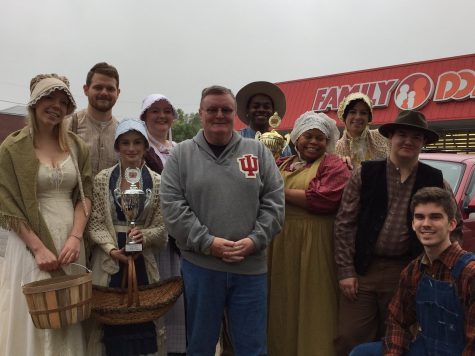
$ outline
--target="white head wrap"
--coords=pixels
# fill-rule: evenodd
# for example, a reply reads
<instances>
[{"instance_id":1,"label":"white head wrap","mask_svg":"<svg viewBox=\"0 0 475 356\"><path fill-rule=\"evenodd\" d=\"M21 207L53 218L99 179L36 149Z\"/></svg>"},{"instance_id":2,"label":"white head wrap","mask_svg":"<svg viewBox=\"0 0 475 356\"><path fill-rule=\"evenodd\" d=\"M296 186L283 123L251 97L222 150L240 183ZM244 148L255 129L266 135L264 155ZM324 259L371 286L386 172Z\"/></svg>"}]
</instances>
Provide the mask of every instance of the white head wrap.
<instances>
[{"instance_id":1,"label":"white head wrap","mask_svg":"<svg viewBox=\"0 0 475 356\"><path fill-rule=\"evenodd\" d=\"M326 150L327 152L332 153L335 151L335 146L340 134L335 121L328 116L322 113L316 113L312 111L308 111L303 114L296 120L293 128L290 134L291 141L296 145L298 138L305 132L312 129L318 129L325 135L328 140Z\"/></svg>"}]
</instances>

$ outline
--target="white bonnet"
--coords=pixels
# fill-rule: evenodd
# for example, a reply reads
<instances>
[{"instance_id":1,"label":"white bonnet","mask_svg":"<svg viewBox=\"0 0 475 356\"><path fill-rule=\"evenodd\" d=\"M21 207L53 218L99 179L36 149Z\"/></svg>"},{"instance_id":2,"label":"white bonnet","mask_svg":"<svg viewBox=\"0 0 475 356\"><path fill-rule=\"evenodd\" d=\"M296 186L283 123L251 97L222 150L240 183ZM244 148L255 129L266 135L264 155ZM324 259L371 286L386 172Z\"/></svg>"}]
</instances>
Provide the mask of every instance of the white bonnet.
<instances>
[{"instance_id":1,"label":"white bonnet","mask_svg":"<svg viewBox=\"0 0 475 356\"><path fill-rule=\"evenodd\" d=\"M114 141L114 147L117 151L117 140L121 135L130 131L136 131L140 133L144 137L145 141L146 148L150 147L149 146L149 142L145 126L143 122L139 120L130 118L127 118L120 121L116 129Z\"/></svg>"},{"instance_id":2,"label":"white bonnet","mask_svg":"<svg viewBox=\"0 0 475 356\"><path fill-rule=\"evenodd\" d=\"M175 119L179 118L178 117L177 111L169 99L165 96L161 94L152 94L150 95L149 95L143 100L140 115L140 119L144 120L144 114L147 109L153 104L158 101L163 100L164 100L168 103L169 103L172 108L172 109Z\"/></svg>"},{"instance_id":3,"label":"white bonnet","mask_svg":"<svg viewBox=\"0 0 475 356\"><path fill-rule=\"evenodd\" d=\"M291 141L295 144L300 136L305 132L312 129L318 129L326 136L328 140L327 147L326 151L331 153L334 152L336 143L340 136L340 133L336 125L335 121L325 114L321 113L317 113L313 111L308 111L303 114L295 121L294 126L290 134Z\"/></svg>"}]
</instances>

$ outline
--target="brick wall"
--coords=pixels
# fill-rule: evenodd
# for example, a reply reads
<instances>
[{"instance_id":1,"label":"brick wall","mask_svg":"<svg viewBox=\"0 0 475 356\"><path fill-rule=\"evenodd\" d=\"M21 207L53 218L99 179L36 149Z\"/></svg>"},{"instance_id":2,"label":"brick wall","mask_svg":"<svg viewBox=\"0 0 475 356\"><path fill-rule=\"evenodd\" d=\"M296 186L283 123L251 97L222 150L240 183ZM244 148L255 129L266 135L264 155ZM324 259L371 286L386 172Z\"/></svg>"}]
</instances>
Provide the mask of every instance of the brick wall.
<instances>
[{"instance_id":1,"label":"brick wall","mask_svg":"<svg viewBox=\"0 0 475 356\"><path fill-rule=\"evenodd\" d=\"M24 117L22 116L15 115L9 114L4 114L0 113L0 142L4 142L2 141L12 132L20 129L26 125L26 121Z\"/></svg>"}]
</instances>

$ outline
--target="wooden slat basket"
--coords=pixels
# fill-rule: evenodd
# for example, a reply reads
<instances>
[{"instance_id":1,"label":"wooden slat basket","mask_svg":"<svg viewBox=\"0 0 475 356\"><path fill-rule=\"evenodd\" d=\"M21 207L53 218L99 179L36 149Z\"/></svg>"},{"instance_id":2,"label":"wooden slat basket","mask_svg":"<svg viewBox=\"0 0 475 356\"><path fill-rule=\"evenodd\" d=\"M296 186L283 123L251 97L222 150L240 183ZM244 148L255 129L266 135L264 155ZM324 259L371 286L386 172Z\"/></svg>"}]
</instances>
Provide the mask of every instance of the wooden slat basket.
<instances>
[{"instance_id":1,"label":"wooden slat basket","mask_svg":"<svg viewBox=\"0 0 475 356\"><path fill-rule=\"evenodd\" d=\"M54 277L25 284L22 288L28 304L30 315L36 328L43 329L58 329L62 327L80 322L90 317L91 311L92 285L92 277L89 269L88 272L74 275L69 275Z\"/></svg>"}]
</instances>

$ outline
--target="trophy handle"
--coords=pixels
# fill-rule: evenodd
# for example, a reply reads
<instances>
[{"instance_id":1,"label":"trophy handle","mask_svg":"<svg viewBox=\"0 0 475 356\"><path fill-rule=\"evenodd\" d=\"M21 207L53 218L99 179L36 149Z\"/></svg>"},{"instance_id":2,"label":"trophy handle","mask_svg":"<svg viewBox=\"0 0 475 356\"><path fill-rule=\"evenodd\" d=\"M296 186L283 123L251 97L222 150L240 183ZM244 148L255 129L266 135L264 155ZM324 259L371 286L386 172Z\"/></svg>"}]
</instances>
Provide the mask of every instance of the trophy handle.
<instances>
[{"instance_id":1,"label":"trophy handle","mask_svg":"<svg viewBox=\"0 0 475 356\"><path fill-rule=\"evenodd\" d=\"M262 135L260 131L257 131L255 137L256 140L259 140L261 136Z\"/></svg>"},{"instance_id":2,"label":"trophy handle","mask_svg":"<svg viewBox=\"0 0 475 356\"><path fill-rule=\"evenodd\" d=\"M116 204L120 207L121 207L121 192L119 188L115 188L113 192L113 198Z\"/></svg>"},{"instance_id":3,"label":"trophy handle","mask_svg":"<svg viewBox=\"0 0 475 356\"><path fill-rule=\"evenodd\" d=\"M286 143L284 147L283 147L281 152L282 152L289 146L291 138L290 140L290 134L286 134L284 137L286 141Z\"/></svg>"},{"instance_id":4,"label":"trophy handle","mask_svg":"<svg viewBox=\"0 0 475 356\"><path fill-rule=\"evenodd\" d=\"M152 200L152 190L149 188L148 187L145 191L145 197L144 210L149 206Z\"/></svg>"}]
</instances>

